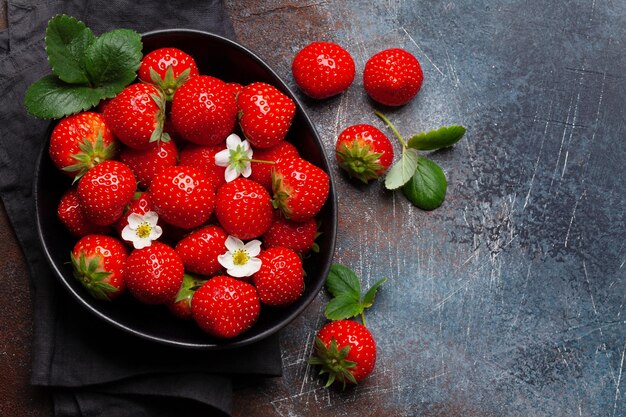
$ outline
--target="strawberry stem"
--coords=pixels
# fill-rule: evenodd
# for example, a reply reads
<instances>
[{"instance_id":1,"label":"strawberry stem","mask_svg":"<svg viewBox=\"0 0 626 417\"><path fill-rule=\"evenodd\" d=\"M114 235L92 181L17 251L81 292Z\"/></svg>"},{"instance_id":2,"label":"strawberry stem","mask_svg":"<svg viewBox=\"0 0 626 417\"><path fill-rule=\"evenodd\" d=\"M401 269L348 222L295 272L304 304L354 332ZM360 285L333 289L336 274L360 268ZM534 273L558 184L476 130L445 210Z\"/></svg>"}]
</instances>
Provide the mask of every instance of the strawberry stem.
<instances>
[{"instance_id":1,"label":"strawberry stem","mask_svg":"<svg viewBox=\"0 0 626 417\"><path fill-rule=\"evenodd\" d=\"M375 114L385 122L392 130L398 138L405 149L407 148L407 144L403 137L402 136L392 123L381 113L379 111L375 111Z\"/></svg>"},{"instance_id":2,"label":"strawberry stem","mask_svg":"<svg viewBox=\"0 0 626 417\"><path fill-rule=\"evenodd\" d=\"M362 313L361 311L360 316L363 326L367 327L365 316L363 311Z\"/></svg>"},{"instance_id":3,"label":"strawberry stem","mask_svg":"<svg viewBox=\"0 0 626 417\"><path fill-rule=\"evenodd\" d=\"M255 159L251 159L245 158L247 159L243 159L243 161L259 163L268 164L275 164L275 162L273 161L261 160Z\"/></svg>"}]
</instances>

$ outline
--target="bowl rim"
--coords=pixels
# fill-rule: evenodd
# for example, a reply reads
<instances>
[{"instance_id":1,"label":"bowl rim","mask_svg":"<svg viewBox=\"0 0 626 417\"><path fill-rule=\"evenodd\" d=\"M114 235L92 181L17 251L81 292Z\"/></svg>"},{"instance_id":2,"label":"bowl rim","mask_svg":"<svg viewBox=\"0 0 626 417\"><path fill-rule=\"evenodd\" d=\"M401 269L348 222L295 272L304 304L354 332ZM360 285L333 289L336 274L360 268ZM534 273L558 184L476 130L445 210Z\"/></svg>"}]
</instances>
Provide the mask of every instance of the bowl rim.
<instances>
[{"instance_id":1,"label":"bowl rim","mask_svg":"<svg viewBox=\"0 0 626 417\"><path fill-rule=\"evenodd\" d=\"M45 254L46 260L53 270L58 279L74 298L89 311L99 317L108 324L141 338L170 346L203 350L224 350L242 347L262 340L285 328L298 317L312 302L317 296L324 285L325 279L318 279L308 296L302 300L301 304L280 322L253 336L245 338L245 332L242 339L232 340L226 339L216 343L201 343L177 341L150 334L128 326L108 316L84 300L82 295L77 292L68 282L64 274L52 260L52 254L45 242L39 210L39 199L38 186L40 182L41 165L46 154L48 140L43 143L38 156L33 181L32 190L34 197L35 213L39 243ZM251 50L236 42L218 34L194 29L178 28L147 31L141 34L142 41L147 37L171 34L189 34L212 38L224 43L250 57L280 83L280 87L295 103L303 118L305 123L311 126L313 136L318 143L321 151L321 158L328 169L326 172L329 177L329 192L326 203L330 205L332 221L328 235L328 248L330 256L320 272L323 277L328 276L335 250L338 218L337 199L331 165L325 147L314 124L308 115L302 103L289 87L287 83L267 64ZM47 138L49 138L53 128L57 121L51 121L47 131Z\"/></svg>"}]
</instances>

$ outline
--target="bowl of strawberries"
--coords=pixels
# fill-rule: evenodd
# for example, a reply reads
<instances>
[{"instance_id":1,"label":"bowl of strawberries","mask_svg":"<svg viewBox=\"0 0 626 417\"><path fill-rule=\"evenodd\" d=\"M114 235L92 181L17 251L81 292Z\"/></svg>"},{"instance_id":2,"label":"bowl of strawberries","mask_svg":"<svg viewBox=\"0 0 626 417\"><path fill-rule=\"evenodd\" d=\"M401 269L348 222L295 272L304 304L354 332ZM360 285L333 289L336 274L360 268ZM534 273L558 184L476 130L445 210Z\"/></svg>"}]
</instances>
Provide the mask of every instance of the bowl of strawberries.
<instances>
[{"instance_id":1,"label":"bowl of strawberries","mask_svg":"<svg viewBox=\"0 0 626 417\"><path fill-rule=\"evenodd\" d=\"M318 294L329 271L334 250L337 221L336 198L329 163L316 129L293 93L268 65L246 48L221 36L199 31L175 29L142 34L142 52L136 78L112 98L52 122L36 169L34 188L38 230L43 249L56 275L77 302L108 323L143 338L171 345L204 349L224 349L250 344L277 332L295 319Z\"/></svg>"}]
</instances>

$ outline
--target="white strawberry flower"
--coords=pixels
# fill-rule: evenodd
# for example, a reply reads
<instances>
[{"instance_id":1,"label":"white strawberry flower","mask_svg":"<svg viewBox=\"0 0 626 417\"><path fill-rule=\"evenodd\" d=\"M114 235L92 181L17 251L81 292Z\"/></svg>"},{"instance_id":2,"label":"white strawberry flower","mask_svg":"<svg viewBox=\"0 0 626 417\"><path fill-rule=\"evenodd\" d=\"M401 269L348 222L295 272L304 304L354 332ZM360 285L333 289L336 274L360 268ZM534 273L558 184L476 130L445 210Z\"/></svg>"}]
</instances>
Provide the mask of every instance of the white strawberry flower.
<instances>
[{"instance_id":1,"label":"white strawberry flower","mask_svg":"<svg viewBox=\"0 0 626 417\"><path fill-rule=\"evenodd\" d=\"M239 278L250 276L259 271L263 262L256 257L261 252L261 242L258 240L253 240L246 243L233 236L229 236L224 243L228 251L223 254L218 256L218 261L223 267L227 269L227 273L233 277Z\"/></svg>"},{"instance_id":2,"label":"white strawberry flower","mask_svg":"<svg viewBox=\"0 0 626 417\"><path fill-rule=\"evenodd\" d=\"M149 211L143 215L135 213L129 215L127 224L122 231L121 235L123 239L132 243L135 249L141 249L150 246L153 240L157 240L162 234L162 228L157 225L158 219L158 214L153 211Z\"/></svg>"},{"instance_id":3,"label":"white strawberry flower","mask_svg":"<svg viewBox=\"0 0 626 417\"><path fill-rule=\"evenodd\" d=\"M215 156L215 165L222 167L226 167L225 174L226 183L232 181L241 175L246 178L250 176L252 171L251 164L253 152L248 141L246 140L242 140L237 134L232 134L227 137L226 142L227 148L219 152Z\"/></svg>"}]
</instances>

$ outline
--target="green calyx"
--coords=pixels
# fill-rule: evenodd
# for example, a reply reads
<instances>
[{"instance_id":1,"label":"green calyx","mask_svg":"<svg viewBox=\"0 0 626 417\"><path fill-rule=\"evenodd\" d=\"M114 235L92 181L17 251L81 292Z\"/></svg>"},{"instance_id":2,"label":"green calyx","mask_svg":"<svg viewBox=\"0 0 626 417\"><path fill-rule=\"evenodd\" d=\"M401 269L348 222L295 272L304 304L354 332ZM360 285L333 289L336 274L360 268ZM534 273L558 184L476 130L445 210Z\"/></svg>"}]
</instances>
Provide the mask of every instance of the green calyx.
<instances>
[{"instance_id":1,"label":"green calyx","mask_svg":"<svg viewBox=\"0 0 626 417\"><path fill-rule=\"evenodd\" d=\"M380 174L384 169L383 165L380 162L381 153L372 152L371 148L369 144L365 144L357 139L354 139L348 146L345 142L337 152L339 164L351 177L356 178L366 184L371 180L375 180L379 178Z\"/></svg>"},{"instance_id":2,"label":"green calyx","mask_svg":"<svg viewBox=\"0 0 626 417\"><path fill-rule=\"evenodd\" d=\"M74 182L79 179L90 169L102 162L113 158L116 152L116 146L114 142L106 146L105 147L102 135L102 131L99 131L95 143L86 138L85 137L79 145L80 152L72 155L72 158L76 160L76 163L63 168L64 171L75 173Z\"/></svg>"},{"instance_id":3,"label":"green calyx","mask_svg":"<svg viewBox=\"0 0 626 417\"><path fill-rule=\"evenodd\" d=\"M174 94L178 88L188 80L191 69L189 67L176 77L175 78L173 67L169 66L166 71L163 79L158 72L151 67L150 70L150 78L153 83L164 92L166 102L167 101L172 101Z\"/></svg>"},{"instance_id":4,"label":"green calyx","mask_svg":"<svg viewBox=\"0 0 626 417\"><path fill-rule=\"evenodd\" d=\"M175 300L175 303L186 299L190 300L197 289L199 289L206 280L197 277L188 273L184 274L183 282Z\"/></svg>"},{"instance_id":5,"label":"green calyx","mask_svg":"<svg viewBox=\"0 0 626 417\"><path fill-rule=\"evenodd\" d=\"M99 271L102 260L101 256L96 256L87 261L85 254L82 251L78 258L72 254L71 261L73 268L74 276L85 288L93 297L100 300L111 301L111 295L117 292L118 289L106 281L112 272L103 271Z\"/></svg>"},{"instance_id":6,"label":"green calyx","mask_svg":"<svg viewBox=\"0 0 626 417\"><path fill-rule=\"evenodd\" d=\"M273 197L272 202L273 208L281 210L285 218L289 219L292 212L288 205L288 201L290 196L289 190L287 190L282 179L282 176L278 175L275 170L272 170L271 176L272 180Z\"/></svg>"},{"instance_id":7,"label":"green calyx","mask_svg":"<svg viewBox=\"0 0 626 417\"><path fill-rule=\"evenodd\" d=\"M345 390L346 383L357 384L357 382L350 370L358 364L354 362L346 359L352 346L348 345L340 349L338 347L335 338L331 339L328 348L319 337L316 337L315 344L315 355L309 359L308 364L322 366L319 375L328 374L328 378L324 388L330 387L336 381L342 383Z\"/></svg>"},{"instance_id":8,"label":"green calyx","mask_svg":"<svg viewBox=\"0 0 626 417\"><path fill-rule=\"evenodd\" d=\"M166 116L165 101L164 97L160 95L154 94L150 94L151 97L157 105L159 109L155 116L155 127L150 138L149 142L167 142L171 139L170 135L166 132L164 132L164 125Z\"/></svg>"}]
</instances>

